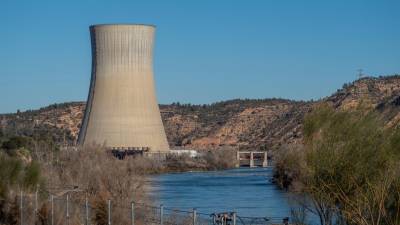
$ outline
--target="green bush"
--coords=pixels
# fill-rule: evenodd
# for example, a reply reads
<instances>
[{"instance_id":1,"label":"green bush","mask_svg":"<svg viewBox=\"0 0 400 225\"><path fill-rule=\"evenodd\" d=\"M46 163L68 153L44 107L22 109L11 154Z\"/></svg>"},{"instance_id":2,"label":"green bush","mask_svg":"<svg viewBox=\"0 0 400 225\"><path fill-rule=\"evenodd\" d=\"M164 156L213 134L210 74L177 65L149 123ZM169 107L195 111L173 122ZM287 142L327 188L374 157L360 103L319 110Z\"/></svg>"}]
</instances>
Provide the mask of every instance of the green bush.
<instances>
[{"instance_id":1,"label":"green bush","mask_svg":"<svg viewBox=\"0 0 400 225\"><path fill-rule=\"evenodd\" d=\"M39 182L40 176L40 169L38 164L34 162L25 162L20 159L16 157L12 157L7 154L0 152L0 224L20 224L19 217L19 209L18 198L16 195L20 189L26 192L32 191L36 187Z\"/></svg>"},{"instance_id":2,"label":"green bush","mask_svg":"<svg viewBox=\"0 0 400 225\"><path fill-rule=\"evenodd\" d=\"M19 188L17 187L23 188L26 190L33 190L40 181L40 167L36 162L24 163L19 159L15 157L11 157L3 153L0 153L0 199L4 199L7 198L9 190Z\"/></svg>"},{"instance_id":3,"label":"green bush","mask_svg":"<svg viewBox=\"0 0 400 225\"><path fill-rule=\"evenodd\" d=\"M31 163L24 167L24 173L22 181L23 182L21 182L24 188L29 190L33 190L39 182L40 180L40 167L38 163L34 161L31 162Z\"/></svg>"},{"instance_id":4,"label":"green bush","mask_svg":"<svg viewBox=\"0 0 400 225\"><path fill-rule=\"evenodd\" d=\"M400 173L399 160L400 152L399 148L400 140L399 130L394 128L385 128L384 124L377 113L363 110L347 111L337 111L326 105L322 105L305 117L304 130L306 168L303 172L302 181L304 185L304 190L312 199L323 224L331 224L342 220L349 224L400 224Z\"/></svg>"},{"instance_id":5,"label":"green bush","mask_svg":"<svg viewBox=\"0 0 400 225\"><path fill-rule=\"evenodd\" d=\"M7 197L7 194L10 188L17 184L19 179L19 175L20 175L23 169L23 166L20 160L13 158L11 158L5 155L0 153L0 199L3 199Z\"/></svg>"}]
</instances>

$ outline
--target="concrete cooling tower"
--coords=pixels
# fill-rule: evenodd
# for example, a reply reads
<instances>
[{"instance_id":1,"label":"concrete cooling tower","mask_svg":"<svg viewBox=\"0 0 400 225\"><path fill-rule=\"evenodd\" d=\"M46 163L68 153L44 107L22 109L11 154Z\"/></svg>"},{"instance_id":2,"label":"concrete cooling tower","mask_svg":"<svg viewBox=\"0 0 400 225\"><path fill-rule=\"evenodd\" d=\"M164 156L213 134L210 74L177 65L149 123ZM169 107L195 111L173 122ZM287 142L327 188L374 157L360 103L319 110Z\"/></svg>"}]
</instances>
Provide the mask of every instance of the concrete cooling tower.
<instances>
[{"instance_id":1,"label":"concrete cooling tower","mask_svg":"<svg viewBox=\"0 0 400 225\"><path fill-rule=\"evenodd\" d=\"M90 27L92 51L92 70L90 88L84 117L78 139L78 143L82 145L97 144L102 144L109 148L118 149L144 149L150 152L159 152L168 151L169 149L157 102L153 74L153 50L155 27L150 25L135 25L94 25Z\"/></svg>"}]
</instances>

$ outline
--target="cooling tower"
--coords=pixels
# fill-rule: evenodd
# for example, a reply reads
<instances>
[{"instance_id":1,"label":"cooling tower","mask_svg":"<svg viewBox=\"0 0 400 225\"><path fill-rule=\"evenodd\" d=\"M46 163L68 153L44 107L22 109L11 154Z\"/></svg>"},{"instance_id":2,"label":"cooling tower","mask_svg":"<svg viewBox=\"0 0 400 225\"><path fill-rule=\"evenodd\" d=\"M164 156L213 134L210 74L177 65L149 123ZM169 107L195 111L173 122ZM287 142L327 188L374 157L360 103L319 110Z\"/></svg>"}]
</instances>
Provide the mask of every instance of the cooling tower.
<instances>
[{"instance_id":1,"label":"cooling tower","mask_svg":"<svg viewBox=\"0 0 400 225\"><path fill-rule=\"evenodd\" d=\"M147 149L151 152L169 151L169 149L157 102L153 74L153 51L155 27L150 25L142 25L94 25L90 27L92 51L92 70L90 86L86 108L78 140L78 144L85 145L96 143L104 145L109 148L126 149Z\"/></svg>"}]
</instances>

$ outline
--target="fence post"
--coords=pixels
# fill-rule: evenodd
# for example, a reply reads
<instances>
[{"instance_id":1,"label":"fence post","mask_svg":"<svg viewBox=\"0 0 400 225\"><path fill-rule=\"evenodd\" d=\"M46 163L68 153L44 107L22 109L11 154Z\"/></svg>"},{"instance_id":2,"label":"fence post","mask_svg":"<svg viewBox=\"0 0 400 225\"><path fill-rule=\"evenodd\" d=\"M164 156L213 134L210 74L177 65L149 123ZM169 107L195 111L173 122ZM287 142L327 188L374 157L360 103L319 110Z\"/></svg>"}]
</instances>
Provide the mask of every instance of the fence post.
<instances>
[{"instance_id":1,"label":"fence post","mask_svg":"<svg viewBox=\"0 0 400 225\"><path fill-rule=\"evenodd\" d=\"M135 211L134 207L135 207L133 200L131 203L131 225L135 225Z\"/></svg>"},{"instance_id":2,"label":"fence post","mask_svg":"<svg viewBox=\"0 0 400 225\"><path fill-rule=\"evenodd\" d=\"M160 225L163 225L163 215L164 207L162 203L160 206Z\"/></svg>"},{"instance_id":3,"label":"fence post","mask_svg":"<svg viewBox=\"0 0 400 225\"><path fill-rule=\"evenodd\" d=\"M66 221L67 225L69 225L69 194L67 194L66 199Z\"/></svg>"},{"instance_id":4,"label":"fence post","mask_svg":"<svg viewBox=\"0 0 400 225\"><path fill-rule=\"evenodd\" d=\"M55 196L51 195L51 225L54 225L54 197Z\"/></svg>"},{"instance_id":5,"label":"fence post","mask_svg":"<svg viewBox=\"0 0 400 225\"><path fill-rule=\"evenodd\" d=\"M233 212L233 225L236 225L236 212Z\"/></svg>"},{"instance_id":6,"label":"fence post","mask_svg":"<svg viewBox=\"0 0 400 225\"><path fill-rule=\"evenodd\" d=\"M108 225L111 225L111 201L109 198L108 203Z\"/></svg>"},{"instance_id":7,"label":"fence post","mask_svg":"<svg viewBox=\"0 0 400 225\"><path fill-rule=\"evenodd\" d=\"M23 192L21 188L20 195L20 225L23 225Z\"/></svg>"},{"instance_id":8,"label":"fence post","mask_svg":"<svg viewBox=\"0 0 400 225\"><path fill-rule=\"evenodd\" d=\"M88 199L86 195L85 200L85 225L89 225L89 212L88 203Z\"/></svg>"},{"instance_id":9,"label":"fence post","mask_svg":"<svg viewBox=\"0 0 400 225\"><path fill-rule=\"evenodd\" d=\"M196 222L197 212L195 208L193 208L193 215L192 213L193 219L193 224L191 225L196 225Z\"/></svg>"},{"instance_id":10,"label":"fence post","mask_svg":"<svg viewBox=\"0 0 400 225\"><path fill-rule=\"evenodd\" d=\"M213 220L213 224L216 224L216 214L214 213L212 214Z\"/></svg>"},{"instance_id":11,"label":"fence post","mask_svg":"<svg viewBox=\"0 0 400 225\"><path fill-rule=\"evenodd\" d=\"M38 215L38 185L36 186L35 199L35 205L34 214L34 218L36 219Z\"/></svg>"}]
</instances>

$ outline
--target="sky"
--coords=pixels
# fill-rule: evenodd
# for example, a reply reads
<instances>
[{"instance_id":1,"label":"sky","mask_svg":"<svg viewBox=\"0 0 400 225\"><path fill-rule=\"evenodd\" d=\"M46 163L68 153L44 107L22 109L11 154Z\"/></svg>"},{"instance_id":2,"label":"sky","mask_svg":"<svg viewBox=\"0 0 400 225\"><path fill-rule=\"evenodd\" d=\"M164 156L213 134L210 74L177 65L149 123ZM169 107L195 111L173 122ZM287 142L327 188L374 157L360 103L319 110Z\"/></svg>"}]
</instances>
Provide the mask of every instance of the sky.
<instances>
[{"instance_id":1,"label":"sky","mask_svg":"<svg viewBox=\"0 0 400 225\"><path fill-rule=\"evenodd\" d=\"M297 100L317 99L330 95L345 83L355 80L359 69L363 69L365 74L374 76L400 74L400 1L396 0L339 0L331 1L247 0L156 1L152 0L140 1L108 1L92 0L44 1L0 0L0 113L14 112L18 110L36 109L54 103L73 101L86 101L89 87L91 64L90 40L88 27L93 24L114 23L138 23L153 24L157 26L154 59L155 79L158 99L161 104L176 102L198 104L204 104L236 98L285 98Z\"/></svg>"}]
</instances>

